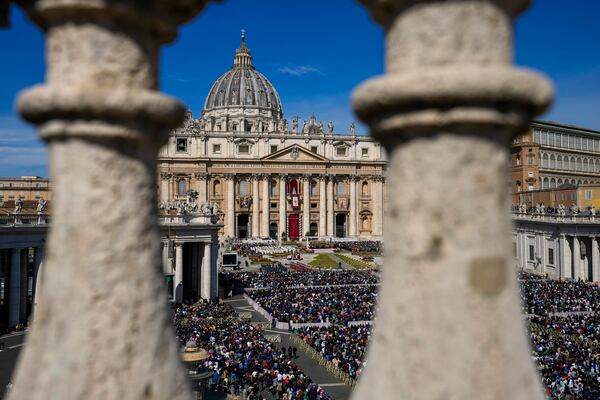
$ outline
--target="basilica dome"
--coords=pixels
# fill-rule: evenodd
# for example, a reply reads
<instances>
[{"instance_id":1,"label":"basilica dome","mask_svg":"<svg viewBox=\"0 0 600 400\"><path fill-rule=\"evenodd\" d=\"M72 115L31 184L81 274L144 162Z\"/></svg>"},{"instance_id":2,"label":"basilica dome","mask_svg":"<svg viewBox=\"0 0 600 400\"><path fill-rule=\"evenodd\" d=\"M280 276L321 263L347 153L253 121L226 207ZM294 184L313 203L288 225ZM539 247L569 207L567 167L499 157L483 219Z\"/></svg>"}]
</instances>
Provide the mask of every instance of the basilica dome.
<instances>
[{"instance_id":1,"label":"basilica dome","mask_svg":"<svg viewBox=\"0 0 600 400\"><path fill-rule=\"evenodd\" d=\"M235 128L229 123L224 127L214 130L241 130L256 131L260 120L263 131L271 130L267 128L277 126L278 121L282 119L283 113L278 93L270 81L254 67L251 53L245 42L245 34L242 33L241 45L236 51L232 68L216 80L206 98L202 115L203 120L210 119L214 120L226 117L234 121L240 120L245 127L241 129L237 128L238 123L234 122Z\"/></svg>"}]
</instances>

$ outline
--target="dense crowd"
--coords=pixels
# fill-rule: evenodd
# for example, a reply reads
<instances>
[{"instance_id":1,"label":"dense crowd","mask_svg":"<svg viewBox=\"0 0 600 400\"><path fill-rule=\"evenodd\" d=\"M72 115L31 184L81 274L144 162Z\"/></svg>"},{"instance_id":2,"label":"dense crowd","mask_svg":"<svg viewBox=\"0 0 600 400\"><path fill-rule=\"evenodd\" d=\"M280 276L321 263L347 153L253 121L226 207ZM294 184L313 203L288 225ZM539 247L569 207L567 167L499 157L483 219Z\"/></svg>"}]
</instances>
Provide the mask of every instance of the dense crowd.
<instances>
[{"instance_id":1,"label":"dense crowd","mask_svg":"<svg viewBox=\"0 0 600 400\"><path fill-rule=\"evenodd\" d=\"M600 288L583 281L564 281L548 279L523 279L521 283L524 313L529 314L545 315L549 313L562 312L591 311L600 311Z\"/></svg>"},{"instance_id":2,"label":"dense crowd","mask_svg":"<svg viewBox=\"0 0 600 400\"><path fill-rule=\"evenodd\" d=\"M600 399L600 376L599 372L600 360L600 349L597 341L590 340L585 333L574 335L564 334L556 329L550 329L536 323L530 323L530 337L533 349L533 357L537 364L545 386L547 397L554 399Z\"/></svg>"},{"instance_id":3,"label":"dense crowd","mask_svg":"<svg viewBox=\"0 0 600 400\"><path fill-rule=\"evenodd\" d=\"M274 254L295 254L298 250L297 246L281 245L277 240L246 239L230 239L225 241L225 244L229 251L236 251L239 255L248 257L255 256L260 256Z\"/></svg>"},{"instance_id":4,"label":"dense crowd","mask_svg":"<svg viewBox=\"0 0 600 400\"><path fill-rule=\"evenodd\" d=\"M324 358L353 379L357 379L363 368L363 364L369 339L371 334L371 325L355 326L341 326L337 325L329 327L311 327L295 330L295 334L308 345L321 354Z\"/></svg>"},{"instance_id":5,"label":"dense crowd","mask_svg":"<svg viewBox=\"0 0 600 400\"><path fill-rule=\"evenodd\" d=\"M261 289L249 292L249 296L277 320L282 322L297 323L318 323L329 322L344 323L348 321L365 321L373 319L377 293L377 286L365 286L324 287L317 290L309 288L281 288Z\"/></svg>"},{"instance_id":6,"label":"dense crowd","mask_svg":"<svg viewBox=\"0 0 600 400\"><path fill-rule=\"evenodd\" d=\"M362 253L381 253L383 249L382 241L310 241L310 248L315 249L327 249L332 248L342 250L346 250L351 252Z\"/></svg>"},{"instance_id":7,"label":"dense crowd","mask_svg":"<svg viewBox=\"0 0 600 400\"><path fill-rule=\"evenodd\" d=\"M192 306L182 306L175 311L173 318L177 336L181 346L194 343L208 352L209 358L202 363L201 368L213 372L208 382L210 390L240 395L245 391L247 400L257 400L266 398L264 395L270 392L269 398L277 399L328 400L329 398L326 392L311 381L296 364L293 349L278 348L263 337L261 328L234 318L234 309L228 305L215 305L199 303Z\"/></svg>"},{"instance_id":8,"label":"dense crowd","mask_svg":"<svg viewBox=\"0 0 600 400\"><path fill-rule=\"evenodd\" d=\"M306 272L295 272L282 268L266 268L259 272L222 273L221 278L231 281L235 281L247 288L280 288L296 286L346 285L363 284L377 284L379 281L378 276L370 271L354 271L356 270L340 271L314 270Z\"/></svg>"}]
</instances>

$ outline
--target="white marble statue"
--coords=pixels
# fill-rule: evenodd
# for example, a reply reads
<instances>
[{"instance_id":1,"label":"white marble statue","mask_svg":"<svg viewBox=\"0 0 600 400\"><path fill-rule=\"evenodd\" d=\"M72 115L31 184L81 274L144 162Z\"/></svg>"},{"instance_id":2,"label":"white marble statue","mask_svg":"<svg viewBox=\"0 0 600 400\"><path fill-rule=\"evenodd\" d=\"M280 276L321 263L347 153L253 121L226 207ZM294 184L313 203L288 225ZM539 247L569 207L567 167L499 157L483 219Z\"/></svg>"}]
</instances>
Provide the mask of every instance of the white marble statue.
<instances>
[{"instance_id":1,"label":"white marble statue","mask_svg":"<svg viewBox=\"0 0 600 400\"><path fill-rule=\"evenodd\" d=\"M16 214L20 214L22 210L23 204L23 199L19 197L15 202L15 206L14 213Z\"/></svg>"},{"instance_id":2,"label":"white marble statue","mask_svg":"<svg viewBox=\"0 0 600 400\"><path fill-rule=\"evenodd\" d=\"M44 198L39 198L41 199L38 199L37 209L37 213L40 214L44 212L46 204L47 204L46 200L42 199Z\"/></svg>"},{"instance_id":3,"label":"white marble statue","mask_svg":"<svg viewBox=\"0 0 600 400\"><path fill-rule=\"evenodd\" d=\"M334 130L334 125L332 121L330 120L327 125L328 131L329 134L332 135Z\"/></svg>"}]
</instances>

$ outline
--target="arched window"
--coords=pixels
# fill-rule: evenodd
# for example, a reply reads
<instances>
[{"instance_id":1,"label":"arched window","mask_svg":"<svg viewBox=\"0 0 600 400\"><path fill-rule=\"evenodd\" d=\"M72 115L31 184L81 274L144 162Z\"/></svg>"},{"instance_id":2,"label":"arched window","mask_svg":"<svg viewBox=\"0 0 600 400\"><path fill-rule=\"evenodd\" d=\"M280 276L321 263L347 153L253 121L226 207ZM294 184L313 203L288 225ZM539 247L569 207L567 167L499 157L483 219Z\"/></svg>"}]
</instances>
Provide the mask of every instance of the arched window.
<instances>
[{"instance_id":1,"label":"arched window","mask_svg":"<svg viewBox=\"0 0 600 400\"><path fill-rule=\"evenodd\" d=\"M547 154L543 154L542 157L542 162L541 160L542 166L543 168L547 168L548 166L548 156Z\"/></svg>"},{"instance_id":2,"label":"arched window","mask_svg":"<svg viewBox=\"0 0 600 400\"><path fill-rule=\"evenodd\" d=\"M543 177L542 184L542 189L548 189L549 187L549 180L546 176L544 179Z\"/></svg>"},{"instance_id":3,"label":"arched window","mask_svg":"<svg viewBox=\"0 0 600 400\"><path fill-rule=\"evenodd\" d=\"M563 169L563 160L562 155L559 155L557 158L557 163L556 167L559 169Z\"/></svg>"},{"instance_id":4,"label":"arched window","mask_svg":"<svg viewBox=\"0 0 600 400\"><path fill-rule=\"evenodd\" d=\"M569 169L571 170L575 170L576 166L575 159L572 155L572 157L570 157L570 162Z\"/></svg>"},{"instance_id":5,"label":"arched window","mask_svg":"<svg viewBox=\"0 0 600 400\"><path fill-rule=\"evenodd\" d=\"M213 183L213 196L221 196L221 183L219 180L215 180Z\"/></svg>"},{"instance_id":6,"label":"arched window","mask_svg":"<svg viewBox=\"0 0 600 400\"><path fill-rule=\"evenodd\" d=\"M583 171L589 171L589 163L587 158L584 158L583 161Z\"/></svg>"},{"instance_id":7,"label":"arched window","mask_svg":"<svg viewBox=\"0 0 600 400\"><path fill-rule=\"evenodd\" d=\"M341 195L345 194L345 183L342 181L338 181L336 184L336 194Z\"/></svg>"},{"instance_id":8,"label":"arched window","mask_svg":"<svg viewBox=\"0 0 600 400\"><path fill-rule=\"evenodd\" d=\"M318 194L318 185L317 181L313 180L312 180L310 184L310 196L317 196Z\"/></svg>"},{"instance_id":9,"label":"arched window","mask_svg":"<svg viewBox=\"0 0 600 400\"><path fill-rule=\"evenodd\" d=\"M582 160L579 156L577 159L576 170L578 171L582 171L583 169L583 165Z\"/></svg>"},{"instance_id":10,"label":"arched window","mask_svg":"<svg viewBox=\"0 0 600 400\"><path fill-rule=\"evenodd\" d=\"M600 172L600 160L596 159L595 164L595 171L596 173Z\"/></svg>"},{"instance_id":11,"label":"arched window","mask_svg":"<svg viewBox=\"0 0 600 400\"><path fill-rule=\"evenodd\" d=\"M367 181L363 181L362 184L361 188L361 192L362 196L368 196L369 194L369 186Z\"/></svg>"},{"instance_id":12,"label":"arched window","mask_svg":"<svg viewBox=\"0 0 600 400\"><path fill-rule=\"evenodd\" d=\"M187 193L187 182L183 179L179 179L177 185L177 195L180 196L185 196Z\"/></svg>"},{"instance_id":13,"label":"arched window","mask_svg":"<svg viewBox=\"0 0 600 400\"><path fill-rule=\"evenodd\" d=\"M239 194L243 196L249 195L248 194L249 190L248 185L248 180L244 179L243 179L239 181Z\"/></svg>"},{"instance_id":14,"label":"arched window","mask_svg":"<svg viewBox=\"0 0 600 400\"><path fill-rule=\"evenodd\" d=\"M550 188L556 188L556 182L555 178L551 178L550 183Z\"/></svg>"},{"instance_id":15,"label":"arched window","mask_svg":"<svg viewBox=\"0 0 600 400\"><path fill-rule=\"evenodd\" d=\"M553 169L556 168L556 159L554 154L553 153L550 157L550 163L549 167Z\"/></svg>"}]
</instances>

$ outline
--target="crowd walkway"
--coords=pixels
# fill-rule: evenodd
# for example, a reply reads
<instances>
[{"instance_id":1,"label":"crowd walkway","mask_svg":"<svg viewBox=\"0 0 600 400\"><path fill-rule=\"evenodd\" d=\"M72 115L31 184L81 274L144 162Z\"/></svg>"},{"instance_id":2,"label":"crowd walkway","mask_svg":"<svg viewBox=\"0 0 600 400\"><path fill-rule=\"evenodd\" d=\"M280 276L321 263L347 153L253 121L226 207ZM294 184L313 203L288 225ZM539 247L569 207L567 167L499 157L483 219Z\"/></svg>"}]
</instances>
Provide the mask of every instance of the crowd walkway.
<instances>
[{"instance_id":1,"label":"crowd walkway","mask_svg":"<svg viewBox=\"0 0 600 400\"><path fill-rule=\"evenodd\" d=\"M339 400L346 400L350 398L352 388L327 371L326 367L318 364L309 356L303 348L298 347L298 358L294 360L299 367L317 384L325 389L332 399ZM292 333L287 330L275 329L270 329L271 323L258 313L253 308L242 295L238 295L224 301L230 304L240 316L247 316L252 323L264 323L264 337L273 342L274 346L285 347L294 347L295 343L291 339Z\"/></svg>"}]
</instances>

